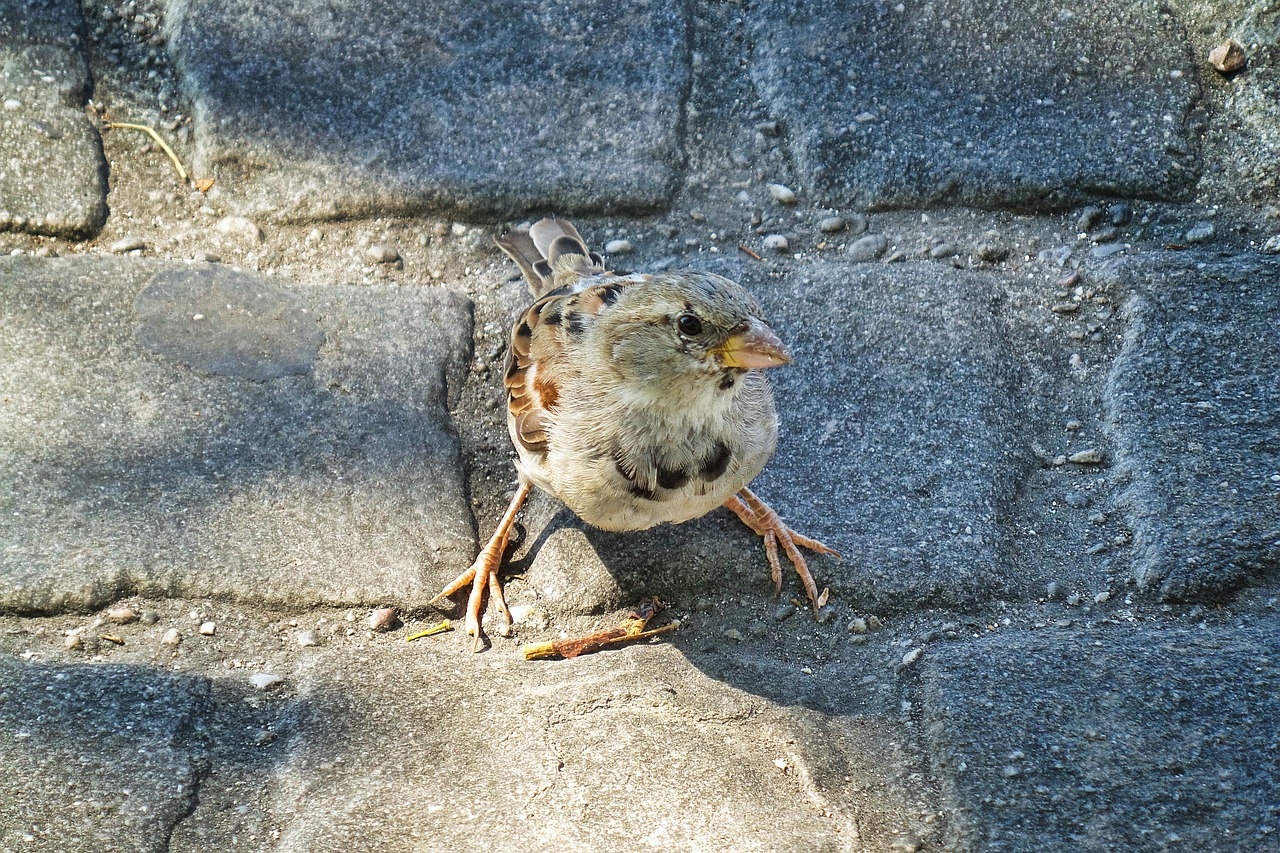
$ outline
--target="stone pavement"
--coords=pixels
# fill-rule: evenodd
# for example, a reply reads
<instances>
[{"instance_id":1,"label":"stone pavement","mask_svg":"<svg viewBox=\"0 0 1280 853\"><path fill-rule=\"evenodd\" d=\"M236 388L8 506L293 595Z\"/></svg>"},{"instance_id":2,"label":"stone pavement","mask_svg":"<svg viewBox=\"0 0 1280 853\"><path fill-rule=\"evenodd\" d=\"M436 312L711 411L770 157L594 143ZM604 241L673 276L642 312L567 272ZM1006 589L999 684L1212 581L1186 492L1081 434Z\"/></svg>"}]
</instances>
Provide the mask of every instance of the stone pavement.
<instances>
[{"instance_id":1,"label":"stone pavement","mask_svg":"<svg viewBox=\"0 0 1280 853\"><path fill-rule=\"evenodd\" d=\"M1150 4L705 2L229 3L216 0L0 1L0 850L619 850L1280 850L1280 378L1280 12L1264 2ZM756 489L792 523L844 553L811 563L833 600L816 621L794 603L794 577L774 601L759 542L725 511L676 527L623 535L591 530L545 495L524 510L505 583L518 623L475 655L460 631L405 641L455 611L427 603L472 557L514 488L498 378L511 320L528 295L490 237L546 212L569 214L620 269L695 267L733 276L757 294L796 362L775 376L783 436ZM660 640L565 661L523 661L520 645L611 627L644 595L660 595L681 627ZM1242 44L1246 66L1224 74L1207 57L1227 37ZM189 171L181 177L158 142L119 123L152 126ZM400 615L384 632L368 620L383 605Z\"/></svg>"}]
</instances>

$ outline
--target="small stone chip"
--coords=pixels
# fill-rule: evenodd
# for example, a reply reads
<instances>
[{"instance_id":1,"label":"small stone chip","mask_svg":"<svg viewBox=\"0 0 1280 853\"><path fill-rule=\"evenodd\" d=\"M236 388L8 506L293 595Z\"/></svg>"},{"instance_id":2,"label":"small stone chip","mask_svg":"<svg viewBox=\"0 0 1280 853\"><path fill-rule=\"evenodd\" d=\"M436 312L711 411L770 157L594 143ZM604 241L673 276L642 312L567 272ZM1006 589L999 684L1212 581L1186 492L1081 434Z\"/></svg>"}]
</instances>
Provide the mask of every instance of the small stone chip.
<instances>
[{"instance_id":1,"label":"small stone chip","mask_svg":"<svg viewBox=\"0 0 1280 853\"><path fill-rule=\"evenodd\" d=\"M773 199L781 204L788 205L795 204L797 200L795 192L785 185L778 183L769 183L768 190Z\"/></svg>"},{"instance_id":2,"label":"small stone chip","mask_svg":"<svg viewBox=\"0 0 1280 853\"><path fill-rule=\"evenodd\" d=\"M722 636L730 640L737 642L741 642L743 639L742 633L735 629L731 628L723 631Z\"/></svg>"},{"instance_id":3,"label":"small stone chip","mask_svg":"<svg viewBox=\"0 0 1280 853\"><path fill-rule=\"evenodd\" d=\"M390 264L400 260L400 254L397 248L393 246L385 244L376 244L369 247L365 252L367 259L374 263L383 264Z\"/></svg>"},{"instance_id":4,"label":"small stone chip","mask_svg":"<svg viewBox=\"0 0 1280 853\"><path fill-rule=\"evenodd\" d=\"M261 229L254 221L242 216L233 215L224 217L217 222L214 227L217 232L222 235L236 238L250 244L262 243L264 236Z\"/></svg>"},{"instance_id":5,"label":"small stone chip","mask_svg":"<svg viewBox=\"0 0 1280 853\"><path fill-rule=\"evenodd\" d=\"M297 642L299 646L304 648L318 646L321 642L319 634L313 630L304 630L297 635Z\"/></svg>"},{"instance_id":6,"label":"small stone chip","mask_svg":"<svg viewBox=\"0 0 1280 853\"><path fill-rule=\"evenodd\" d=\"M131 607L127 605L120 605L108 609L106 616L109 620L119 624L127 624L136 621L139 617L137 612Z\"/></svg>"},{"instance_id":7,"label":"small stone chip","mask_svg":"<svg viewBox=\"0 0 1280 853\"><path fill-rule=\"evenodd\" d=\"M836 233L842 231L846 228L846 222L843 217L837 216L830 216L822 219L818 224L819 230L825 233Z\"/></svg>"},{"instance_id":8,"label":"small stone chip","mask_svg":"<svg viewBox=\"0 0 1280 853\"><path fill-rule=\"evenodd\" d=\"M784 235L778 234L770 234L765 237L763 241L763 245L765 249L775 251L784 252L789 249L789 241Z\"/></svg>"},{"instance_id":9,"label":"small stone chip","mask_svg":"<svg viewBox=\"0 0 1280 853\"><path fill-rule=\"evenodd\" d=\"M863 617L854 617L848 624L847 629L849 633L860 634L865 634L868 630L868 623Z\"/></svg>"},{"instance_id":10,"label":"small stone chip","mask_svg":"<svg viewBox=\"0 0 1280 853\"><path fill-rule=\"evenodd\" d=\"M1224 74L1231 74L1243 68L1247 60L1243 46L1233 39L1228 39L1212 50L1209 55L1209 62L1215 69Z\"/></svg>"},{"instance_id":11,"label":"small stone chip","mask_svg":"<svg viewBox=\"0 0 1280 853\"><path fill-rule=\"evenodd\" d=\"M631 242L625 239L615 239L607 242L604 246L604 250L605 254L612 255L629 254L633 252L634 248Z\"/></svg>"},{"instance_id":12,"label":"small stone chip","mask_svg":"<svg viewBox=\"0 0 1280 853\"><path fill-rule=\"evenodd\" d=\"M902 659L902 666L907 667L914 665L923 656L923 649L919 647L916 647L907 652Z\"/></svg>"},{"instance_id":13,"label":"small stone chip","mask_svg":"<svg viewBox=\"0 0 1280 853\"><path fill-rule=\"evenodd\" d=\"M280 684L284 681L283 677L273 673L256 673L250 676L250 682L256 689L265 691Z\"/></svg>"},{"instance_id":14,"label":"small stone chip","mask_svg":"<svg viewBox=\"0 0 1280 853\"><path fill-rule=\"evenodd\" d=\"M207 636L213 636L216 632L216 624L211 621L203 621L199 627L199 634Z\"/></svg>"},{"instance_id":15,"label":"small stone chip","mask_svg":"<svg viewBox=\"0 0 1280 853\"><path fill-rule=\"evenodd\" d=\"M160 641L163 645L172 646L178 646L181 642L181 636L177 629L171 627L163 636Z\"/></svg>"},{"instance_id":16,"label":"small stone chip","mask_svg":"<svg viewBox=\"0 0 1280 853\"><path fill-rule=\"evenodd\" d=\"M1100 451L1094 448L1089 448L1072 454L1068 457L1068 461L1075 464L1098 464L1104 462L1104 456Z\"/></svg>"},{"instance_id":17,"label":"small stone chip","mask_svg":"<svg viewBox=\"0 0 1280 853\"><path fill-rule=\"evenodd\" d=\"M123 254L144 249L147 245L142 238L134 236L127 236L111 244L108 250L114 254Z\"/></svg>"}]
</instances>

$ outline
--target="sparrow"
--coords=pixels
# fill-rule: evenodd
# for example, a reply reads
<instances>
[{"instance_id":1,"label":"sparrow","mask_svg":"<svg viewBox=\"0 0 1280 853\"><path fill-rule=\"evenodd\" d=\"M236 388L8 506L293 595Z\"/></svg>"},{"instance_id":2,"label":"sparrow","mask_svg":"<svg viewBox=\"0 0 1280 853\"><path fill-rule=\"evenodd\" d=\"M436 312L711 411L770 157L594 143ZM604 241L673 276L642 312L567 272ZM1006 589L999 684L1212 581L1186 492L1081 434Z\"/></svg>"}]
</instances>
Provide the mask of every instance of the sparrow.
<instances>
[{"instance_id":1,"label":"sparrow","mask_svg":"<svg viewBox=\"0 0 1280 853\"><path fill-rule=\"evenodd\" d=\"M796 570L816 615L829 598L828 588L819 593L800 548L840 556L836 551L789 528L773 510L747 487L775 452L779 422L766 370L791 363L790 356L748 291L727 277L701 272L624 273L607 270L601 255L589 250L577 230L566 220L548 218L495 239L499 247L520 267L535 300L514 325L504 367L508 429L517 454L518 489L493 534L472 565L432 600L434 604L470 585L465 628L481 648L480 616L486 591L508 626L512 620L497 576L516 515L534 486L563 502L586 523L608 531L634 531L692 520L724 505L762 538L776 593L783 587L779 547Z\"/></svg>"}]
</instances>

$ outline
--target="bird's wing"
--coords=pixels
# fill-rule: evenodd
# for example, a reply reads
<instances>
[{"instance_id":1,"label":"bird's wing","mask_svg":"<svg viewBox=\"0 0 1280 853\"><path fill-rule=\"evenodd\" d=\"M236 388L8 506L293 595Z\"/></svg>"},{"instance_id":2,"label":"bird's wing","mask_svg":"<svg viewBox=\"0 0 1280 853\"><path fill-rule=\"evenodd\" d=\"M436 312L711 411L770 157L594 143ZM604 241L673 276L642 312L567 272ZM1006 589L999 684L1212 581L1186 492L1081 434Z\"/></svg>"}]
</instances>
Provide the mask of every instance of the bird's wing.
<instances>
[{"instance_id":1,"label":"bird's wing","mask_svg":"<svg viewBox=\"0 0 1280 853\"><path fill-rule=\"evenodd\" d=\"M573 285L556 288L534 303L515 323L507 356L504 384L508 395L508 410L514 422L516 440L526 451L543 452L547 451L548 433L563 385L579 370L571 355L579 342L604 312L615 303L624 289L642 284L651 278L646 275L615 276L607 273L577 280Z\"/></svg>"}]
</instances>

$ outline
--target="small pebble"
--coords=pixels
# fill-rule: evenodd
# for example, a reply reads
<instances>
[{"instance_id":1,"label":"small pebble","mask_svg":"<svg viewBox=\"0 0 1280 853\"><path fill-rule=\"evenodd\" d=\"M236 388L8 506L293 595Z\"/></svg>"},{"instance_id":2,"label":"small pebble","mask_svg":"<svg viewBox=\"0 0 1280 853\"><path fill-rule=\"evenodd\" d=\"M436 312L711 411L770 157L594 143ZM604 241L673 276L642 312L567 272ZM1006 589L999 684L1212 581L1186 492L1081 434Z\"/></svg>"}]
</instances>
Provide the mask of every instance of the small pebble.
<instances>
[{"instance_id":1,"label":"small pebble","mask_svg":"<svg viewBox=\"0 0 1280 853\"><path fill-rule=\"evenodd\" d=\"M1061 314L1068 314L1075 313L1079 310L1080 306L1078 303L1060 303L1052 306L1050 310L1054 313Z\"/></svg>"},{"instance_id":2,"label":"small pebble","mask_svg":"<svg viewBox=\"0 0 1280 853\"><path fill-rule=\"evenodd\" d=\"M181 636L177 629L171 627L162 637L160 641L163 645L172 646L178 646L181 642Z\"/></svg>"},{"instance_id":3,"label":"small pebble","mask_svg":"<svg viewBox=\"0 0 1280 853\"><path fill-rule=\"evenodd\" d=\"M818 225L819 230L825 233L836 233L845 230L847 224L843 217L837 216L830 216L822 219Z\"/></svg>"},{"instance_id":4,"label":"small pebble","mask_svg":"<svg viewBox=\"0 0 1280 853\"><path fill-rule=\"evenodd\" d=\"M768 190L773 199L779 203L786 205L795 204L797 200L796 194L788 187L782 184L776 183L769 183Z\"/></svg>"},{"instance_id":5,"label":"small pebble","mask_svg":"<svg viewBox=\"0 0 1280 853\"><path fill-rule=\"evenodd\" d=\"M1109 591L1103 591L1095 595L1094 600L1096 604L1102 604L1108 602L1111 596Z\"/></svg>"},{"instance_id":6,"label":"small pebble","mask_svg":"<svg viewBox=\"0 0 1280 853\"><path fill-rule=\"evenodd\" d=\"M255 745L262 746L266 745L275 741L277 736L276 733L269 730L263 729L256 734L254 739Z\"/></svg>"},{"instance_id":7,"label":"small pebble","mask_svg":"<svg viewBox=\"0 0 1280 853\"><path fill-rule=\"evenodd\" d=\"M1072 606L1079 606L1083 601L1083 596L1078 593L1070 593L1065 600L1067 605Z\"/></svg>"},{"instance_id":8,"label":"small pebble","mask_svg":"<svg viewBox=\"0 0 1280 853\"><path fill-rule=\"evenodd\" d=\"M1240 70L1245 66L1247 59L1242 45L1232 39L1228 39L1213 49L1209 55L1209 62L1215 69L1224 74L1230 74Z\"/></svg>"},{"instance_id":9,"label":"small pebble","mask_svg":"<svg viewBox=\"0 0 1280 853\"><path fill-rule=\"evenodd\" d=\"M771 617L776 621L783 621L794 615L797 611L796 605L789 603L785 603L776 608Z\"/></svg>"},{"instance_id":10,"label":"small pebble","mask_svg":"<svg viewBox=\"0 0 1280 853\"><path fill-rule=\"evenodd\" d=\"M372 610L367 620L370 630L381 632L393 630L401 625L397 609L393 607L381 607Z\"/></svg>"},{"instance_id":11,"label":"small pebble","mask_svg":"<svg viewBox=\"0 0 1280 853\"><path fill-rule=\"evenodd\" d=\"M282 683L284 680L282 676L271 673L254 673L249 678L250 682L257 690L264 691Z\"/></svg>"},{"instance_id":12,"label":"small pebble","mask_svg":"<svg viewBox=\"0 0 1280 853\"><path fill-rule=\"evenodd\" d=\"M957 254L958 250L953 244L943 242L932 247L929 251L929 256L934 259L942 259L951 257Z\"/></svg>"},{"instance_id":13,"label":"small pebble","mask_svg":"<svg viewBox=\"0 0 1280 853\"><path fill-rule=\"evenodd\" d=\"M923 654L923 648L916 647L907 652L902 659L902 664L905 668L917 663Z\"/></svg>"},{"instance_id":14,"label":"small pebble","mask_svg":"<svg viewBox=\"0 0 1280 853\"><path fill-rule=\"evenodd\" d=\"M789 241L784 235L778 234L769 234L763 238L763 245L765 249L773 251L784 252L789 249Z\"/></svg>"},{"instance_id":15,"label":"small pebble","mask_svg":"<svg viewBox=\"0 0 1280 853\"><path fill-rule=\"evenodd\" d=\"M1061 594L1060 588L1057 582L1051 580L1046 586L1046 596L1050 601L1054 601L1058 600Z\"/></svg>"},{"instance_id":16,"label":"small pebble","mask_svg":"<svg viewBox=\"0 0 1280 853\"><path fill-rule=\"evenodd\" d=\"M738 630L730 628L723 631L722 636L730 640L737 642L741 642L744 636Z\"/></svg>"},{"instance_id":17,"label":"small pebble","mask_svg":"<svg viewBox=\"0 0 1280 853\"><path fill-rule=\"evenodd\" d=\"M1068 456L1068 461L1074 464L1098 464L1104 462L1104 457L1101 452L1093 448L1079 451Z\"/></svg>"},{"instance_id":18,"label":"small pebble","mask_svg":"<svg viewBox=\"0 0 1280 853\"><path fill-rule=\"evenodd\" d=\"M881 234L867 234L848 246L846 253L852 262L869 262L880 258L888 248L889 243L887 237Z\"/></svg>"},{"instance_id":19,"label":"small pebble","mask_svg":"<svg viewBox=\"0 0 1280 853\"><path fill-rule=\"evenodd\" d=\"M1206 221L1202 221L1197 223L1185 232L1183 240L1187 243L1194 244L1206 242L1214 236L1215 230L1213 223Z\"/></svg>"},{"instance_id":20,"label":"small pebble","mask_svg":"<svg viewBox=\"0 0 1280 853\"><path fill-rule=\"evenodd\" d=\"M634 250L632 243L625 239L615 239L607 242L604 247L604 252L610 255L631 254Z\"/></svg>"},{"instance_id":21,"label":"small pebble","mask_svg":"<svg viewBox=\"0 0 1280 853\"><path fill-rule=\"evenodd\" d=\"M868 630L868 625L866 620L861 617L855 617L848 623L847 630L849 633L860 634L865 634Z\"/></svg>"},{"instance_id":22,"label":"small pebble","mask_svg":"<svg viewBox=\"0 0 1280 853\"><path fill-rule=\"evenodd\" d=\"M8 110L15 110L21 108L23 104L19 100L10 98L4 101L4 108Z\"/></svg>"},{"instance_id":23,"label":"small pebble","mask_svg":"<svg viewBox=\"0 0 1280 853\"><path fill-rule=\"evenodd\" d=\"M142 238L134 236L127 236L113 243L109 247L109 251L114 254L122 254L137 250L141 250L146 247L146 243Z\"/></svg>"},{"instance_id":24,"label":"small pebble","mask_svg":"<svg viewBox=\"0 0 1280 853\"><path fill-rule=\"evenodd\" d=\"M756 130L766 137L777 137L780 133L780 124L776 121L766 121L755 124Z\"/></svg>"},{"instance_id":25,"label":"small pebble","mask_svg":"<svg viewBox=\"0 0 1280 853\"><path fill-rule=\"evenodd\" d=\"M1261 248L1261 252L1268 254L1280 254L1280 233L1267 239Z\"/></svg>"},{"instance_id":26,"label":"small pebble","mask_svg":"<svg viewBox=\"0 0 1280 853\"><path fill-rule=\"evenodd\" d=\"M1130 244L1119 242L1099 244L1093 248L1090 253L1092 257L1099 260L1108 258L1126 251L1130 248Z\"/></svg>"},{"instance_id":27,"label":"small pebble","mask_svg":"<svg viewBox=\"0 0 1280 853\"><path fill-rule=\"evenodd\" d=\"M216 634L216 624L211 621L206 621L201 623L198 630L201 635L212 636Z\"/></svg>"},{"instance_id":28,"label":"small pebble","mask_svg":"<svg viewBox=\"0 0 1280 853\"><path fill-rule=\"evenodd\" d=\"M373 263L382 264L389 264L394 263L399 260L401 256L396 247L386 244L375 244L366 249L365 254L366 258Z\"/></svg>"},{"instance_id":29,"label":"small pebble","mask_svg":"<svg viewBox=\"0 0 1280 853\"><path fill-rule=\"evenodd\" d=\"M304 648L318 646L321 641L319 634L313 630L304 630L297 635L297 642L299 646Z\"/></svg>"},{"instance_id":30,"label":"small pebble","mask_svg":"<svg viewBox=\"0 0 1280 853\"><path fill-rule=\"evenodd\" d=\"M1003 769L1003 775L1007 778L1013 778L1021 775L1021 769L1014 765L1006 765Z\"/></svg>"},{"instance_id":31,"label":"small pebble","mask_svg":"<svg viewBox=\"0 0 1280 853\"><path fill-rule=\"evenodd\" d=\"M221 218L214 226L215 230L224 236L233 237L250 244L260 243L264 238L262 230L254 221L242 216L231 215Z\"/></svg>"},{"instance_id":32,"label":"small pebble","mask_svg":"<svg viewBox=\"0 0 1280 853\"><path fill-rule=\"evenodd\" d=\"M866 618L867 625L869 630L872 631L878 630L883 627L883 622L877 615L871 615Z\"/></svg>"},{"instance_id":33,"label":"small pebble","mask_svg":"<svg viewBox=\"0 0 1280 853\"><path fill-rule=\"evenodd\" d=\"M1082 422L1078 420L1068 420L1065 425L1065 431L1072 432L1079 431L1083 426Z\"/></svg>"},{"instance_id":34,"label":"small pebble","mask_svg":"<svg viewBox=\"0 0 1280 853\"><path fill-rule=\"evenodd\" d=\"M1066 494L1064 498L1065 503L1070 507L1074 509L1086 509L1090 504L1090 499L1088 495L1077 491L1071 491Z\"/></svg>"},{"instance_id":35,"label":"small pebble","mask_svg":"<svg viewBox=\"0 0 1280 853\"><path fill-rule=\"evenodd\" d=\"M1119 227L1125 226L1132 220L1133 210L1131 205L1127 203L1117 203L1111 205L1108 209L1108 216L1112 225Z\"/></svg>"},{"instance_id":36,"label":"small pebble","mask_svg":"<svg viewBox=\"0 0 1280 853\"><path fill-rule=\"evenodd\" d=\"M71 650L81 648L84 644L84 640L82 632L78 629L72 631L65 636L63 642L64 648Z\"/></svg>"},{"instance_id":37,"label":"small pebble","mask_svg":"<svg viewBox=\"0 0 1280 853\"><path fill-rule=\"evenodd\" d=\"M1081 232L1086 232L1096 225L1103 215L1103 211L1100 207L1093 205L1089 205L1081 210L1076 223L1076 229Z\"/></svg>"},{"instance_id":38,"label":"small pebble","mask_svg":"<svg viewBox=\"0 0 1280 853\"><path fill-rule=\"evenodd\" d=\"M131 607L127 605L120 605L108 609L107 614L108 619L119 624L128 624L138 620L138 613Z\"/></svg>"},{"instance_id":39,"label":"small pebble","mask_svg":"<svg viewBox=\"0 0 1280 853\"><path fill-rule=\"evenodd\" d=\"M1109 226L1094 232L1090 236L1091 241L1098 244L1113 242L1119 238L1120 232L1118 228L1114 226Z\"/></svg>"},{"instance_id":40,"label":"small pebble","mask_svg":"<svg viewBox=\"0 0 1280 853\"><path fill-rule=\"evenodd\" d=\"M1063 267L1073 254L1073 249L1068 246L1062 246L1052 249L1044 249L1037 253L1037 260L1042 263L1051 264L1060 268Z\"/></svg>"},{"instance_id":41,"label":"small pebble","mask_svg":"<svg viewBox=\"0 0 1280 853\"><path fill-rule=\"evenodd\" d=\"M143 610L140 615L140 619L144 624L151 625L157 624L160 617L154 610Z\"/></svg>"}]
</instances>

